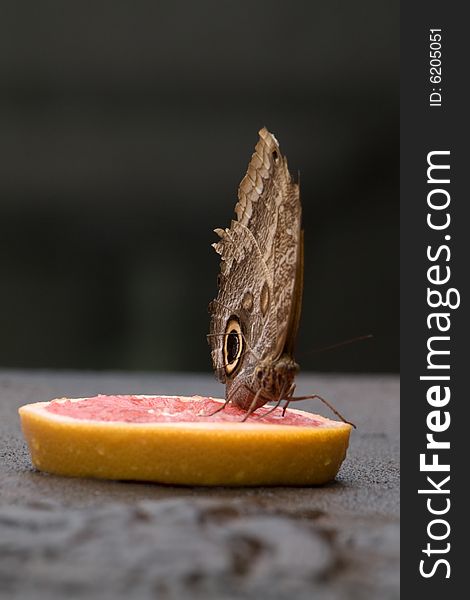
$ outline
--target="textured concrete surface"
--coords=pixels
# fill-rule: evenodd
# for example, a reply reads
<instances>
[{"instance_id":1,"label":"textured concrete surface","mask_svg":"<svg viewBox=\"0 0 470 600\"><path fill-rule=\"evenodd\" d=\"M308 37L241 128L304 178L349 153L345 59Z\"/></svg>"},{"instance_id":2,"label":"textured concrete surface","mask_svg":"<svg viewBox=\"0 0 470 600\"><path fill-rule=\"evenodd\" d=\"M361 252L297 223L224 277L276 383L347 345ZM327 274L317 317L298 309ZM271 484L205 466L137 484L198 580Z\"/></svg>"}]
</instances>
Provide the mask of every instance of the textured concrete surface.
<instances>
[{"instance_id":1,"label":"textured concrete surface","mask_svg":"<svg viewBox=\"0 0 470 600\"><path fill-rule=\"evenodd\" d=\"M33 470L20 430L17 409L21 404L64 396L76 397L103 393L222 394L224 389L209 376L148 374L20 372L0 372L0 592L1 598L40 599L131 597L138 600L150 598L285 599L394 599L399 598L399 379L392 376L334 376L306 375L299 377L298 393L320 392L359 427L353 432L349 453L336 482L321 487L301 488L256 488L234 489L177 487L138 483L70 479L51 476ZM317 404L306 400L297 406L330 416Z\"/></svg>"}]
</instances>

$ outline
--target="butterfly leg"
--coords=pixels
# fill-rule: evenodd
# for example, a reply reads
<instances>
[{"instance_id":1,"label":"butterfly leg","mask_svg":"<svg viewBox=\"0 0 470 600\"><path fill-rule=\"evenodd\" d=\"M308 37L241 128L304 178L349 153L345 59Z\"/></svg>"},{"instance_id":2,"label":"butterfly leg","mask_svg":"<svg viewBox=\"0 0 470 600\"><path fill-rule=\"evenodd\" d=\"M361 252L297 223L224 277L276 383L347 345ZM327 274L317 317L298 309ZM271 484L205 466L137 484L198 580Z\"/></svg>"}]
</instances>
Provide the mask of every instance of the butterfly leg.
<instances>
[{"instance_id":1,"label":"butterfly leg","mask_svg":"<svg viewBox=\"0 0 470 600\"><path fill-rule=\"evenodd\" d=\"M258 414L256 418L261 419L269 415L277 409L284 398L281 395L281 397L276 403L276 404L271 407L270 408L268 411L262 414Z\"/></svg>"},{"instance_id":2,"label":"butterfly leg","mask_svg":"<svg viewBox=\"0 0 470 600\"><path fill-rule=\"evenodd\" d=\"M295 391L296 385L297 384L293 383L292 384L285 398L286 402L283 408L282 416L284 417L289 404L293 398L293 395Z\"/></svg>"},{"instance_id":3,"label":"butterfly leg","mask_svg":"<svg viewBox=\"0 0 470 600\"><path fill-rule=\"evenodd\" d=\"M318 399L322 402L338 417L344 422L351 425L353 428L357 428L355 424L347 420L326 400L318 394L313 395L303 396L299 397L295 397L291 396L286 403L283 410L284 410L284 414L288 406L291 401L297 401L309 399Z\"/></svg>"},{"instance_id":4,"label":"butterfly leg","mask_svg":"<svg viewBox=\"0 0 470 600\"><path fill-rule=\"evenodd\" d=\"M256 404L261 392L260 388L256 393L254 397L246 414L241 421L241 422L245 422L249 417L256 409Z\"/></svg>"},{"instance_id":5,"label":"butterfly leg","mask_svg":"<svg viewBox=\"0 0 470 600\"><path fill-rule=\"evenodd\" d=\"M200 414L197 416L205 417L209 417L213 416L218 413L225 409L228 404L229 404L230 400L226 400L223 404L214 411L210 413L206 414Z\"/></svg>"},{"instance_id":6,"label":"butterfly leg","mask_svg":"<svg viewBox=\"0 0 470 600\"><path fill-rule=\"evenodd\" d=\"M295 384L292 384L290 389L286 396L285 391L285 384L284 387L283 387L278 400L274 406L273 406L266 412L257 416L259 419L263 418L267 416L277 409L280 405L282 401L288 398L291 393L292 395L295 388ZM283 411L283 415L284 417L284 413Z\"/></svg>"}]
</instances>

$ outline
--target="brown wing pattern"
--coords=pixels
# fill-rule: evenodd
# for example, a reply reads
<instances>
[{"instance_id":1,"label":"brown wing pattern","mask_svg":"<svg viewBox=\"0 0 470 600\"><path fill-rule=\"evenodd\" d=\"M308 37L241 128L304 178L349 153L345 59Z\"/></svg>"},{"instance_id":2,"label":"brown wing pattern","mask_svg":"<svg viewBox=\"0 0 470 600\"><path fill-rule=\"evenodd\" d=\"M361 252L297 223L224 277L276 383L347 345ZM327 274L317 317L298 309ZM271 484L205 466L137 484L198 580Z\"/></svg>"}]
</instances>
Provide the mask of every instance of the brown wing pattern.
<instances>
[{"instance_id":1,"label":"brown wing pattern","mask_svg":"<svg viewBox=\"0 0 470 600\"><path fill-rule=\"evenodd\" d=\"M299 272L301 233L300 229L301 211L298 185L292 182L288 169L286 158L281 155L278 142L273 135L263 128L244 177L239 186L237 203L235 209L237 220L232 221L230 228L215 230L221 240L212 245L221 256L221 268L218 297L209 306L212 315L209 340L212 348L213 365L220 380L225 381L222 356L223 336L227 319L234 313L244 321L246 340L254 352L250 354L253 360L282 352L285 342L293 323L299 320L295 316L300 310L300 305L296 309ZM269 306L264 315L260 308L260 302L263 286L267 286L269 293ZM244 309L242 303L246 293L253 294L253 309L249 312Z\"/></svg>"}]
</instances>

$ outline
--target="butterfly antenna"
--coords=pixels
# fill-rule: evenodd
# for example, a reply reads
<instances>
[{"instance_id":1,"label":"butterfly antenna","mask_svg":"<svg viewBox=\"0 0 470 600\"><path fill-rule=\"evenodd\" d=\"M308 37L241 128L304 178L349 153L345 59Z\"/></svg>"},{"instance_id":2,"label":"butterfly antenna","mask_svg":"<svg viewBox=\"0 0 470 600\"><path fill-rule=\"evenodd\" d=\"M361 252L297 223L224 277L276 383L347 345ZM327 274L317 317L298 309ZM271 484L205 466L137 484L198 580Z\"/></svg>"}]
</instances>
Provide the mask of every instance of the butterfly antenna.
<instances>
[{"instance_id":1,"label":"butterfly antenna","mask_svg":"<svg viewBox=\"0 0 470 600\"><path fill-rule=\"evenodd\" d=\"M314 349L310 352L319 352L328 351L334 349L351 344L356 342L374 338L373 334L368 334L366 335L360 336L353 338L321 348Z\"/></svg>"},{"instance_id":2,"label":"butterfly antenna","mask_svg":"<svg viewBox=\"0 0 470 600\"><path fill-rule=\"evenodd\" d=\"M218 304L229 312L232 313L233 313L233 309L227 305L226 305L216 298L214 299L213 299L211 303L213 302Z\"/></svg>"}]
</instances>

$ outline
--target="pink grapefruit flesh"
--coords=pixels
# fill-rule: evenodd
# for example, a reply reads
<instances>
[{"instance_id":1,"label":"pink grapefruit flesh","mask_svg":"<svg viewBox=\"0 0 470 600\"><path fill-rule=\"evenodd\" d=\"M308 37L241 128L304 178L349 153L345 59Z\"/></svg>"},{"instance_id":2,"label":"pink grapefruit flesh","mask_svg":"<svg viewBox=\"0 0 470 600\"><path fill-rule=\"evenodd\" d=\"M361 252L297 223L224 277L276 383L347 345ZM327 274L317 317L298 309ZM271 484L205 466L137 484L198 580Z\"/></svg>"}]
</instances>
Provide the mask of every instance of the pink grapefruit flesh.
<instances>
[{"instance_id":1,"label":"pink grapefruit flesh","mask_svg":"<svg viewBox=\"0 0 470 600\"><path fill-rule=\"evenodd\" d=\"M221 406L224 400L202 397L133 396L97 396L91 398L54 400L26 405L19 410L23 432L35 467L46 472L67 476L150 481L169 484L204 485L308 485L325 483L335 477L346 454L352 426L299 410L288 409L284 417L280 408L263 417L271 407L262 407L245 422L241 422L245 412L231 405L214 415L208 416Z\"/></svg>"}]
</instances>

